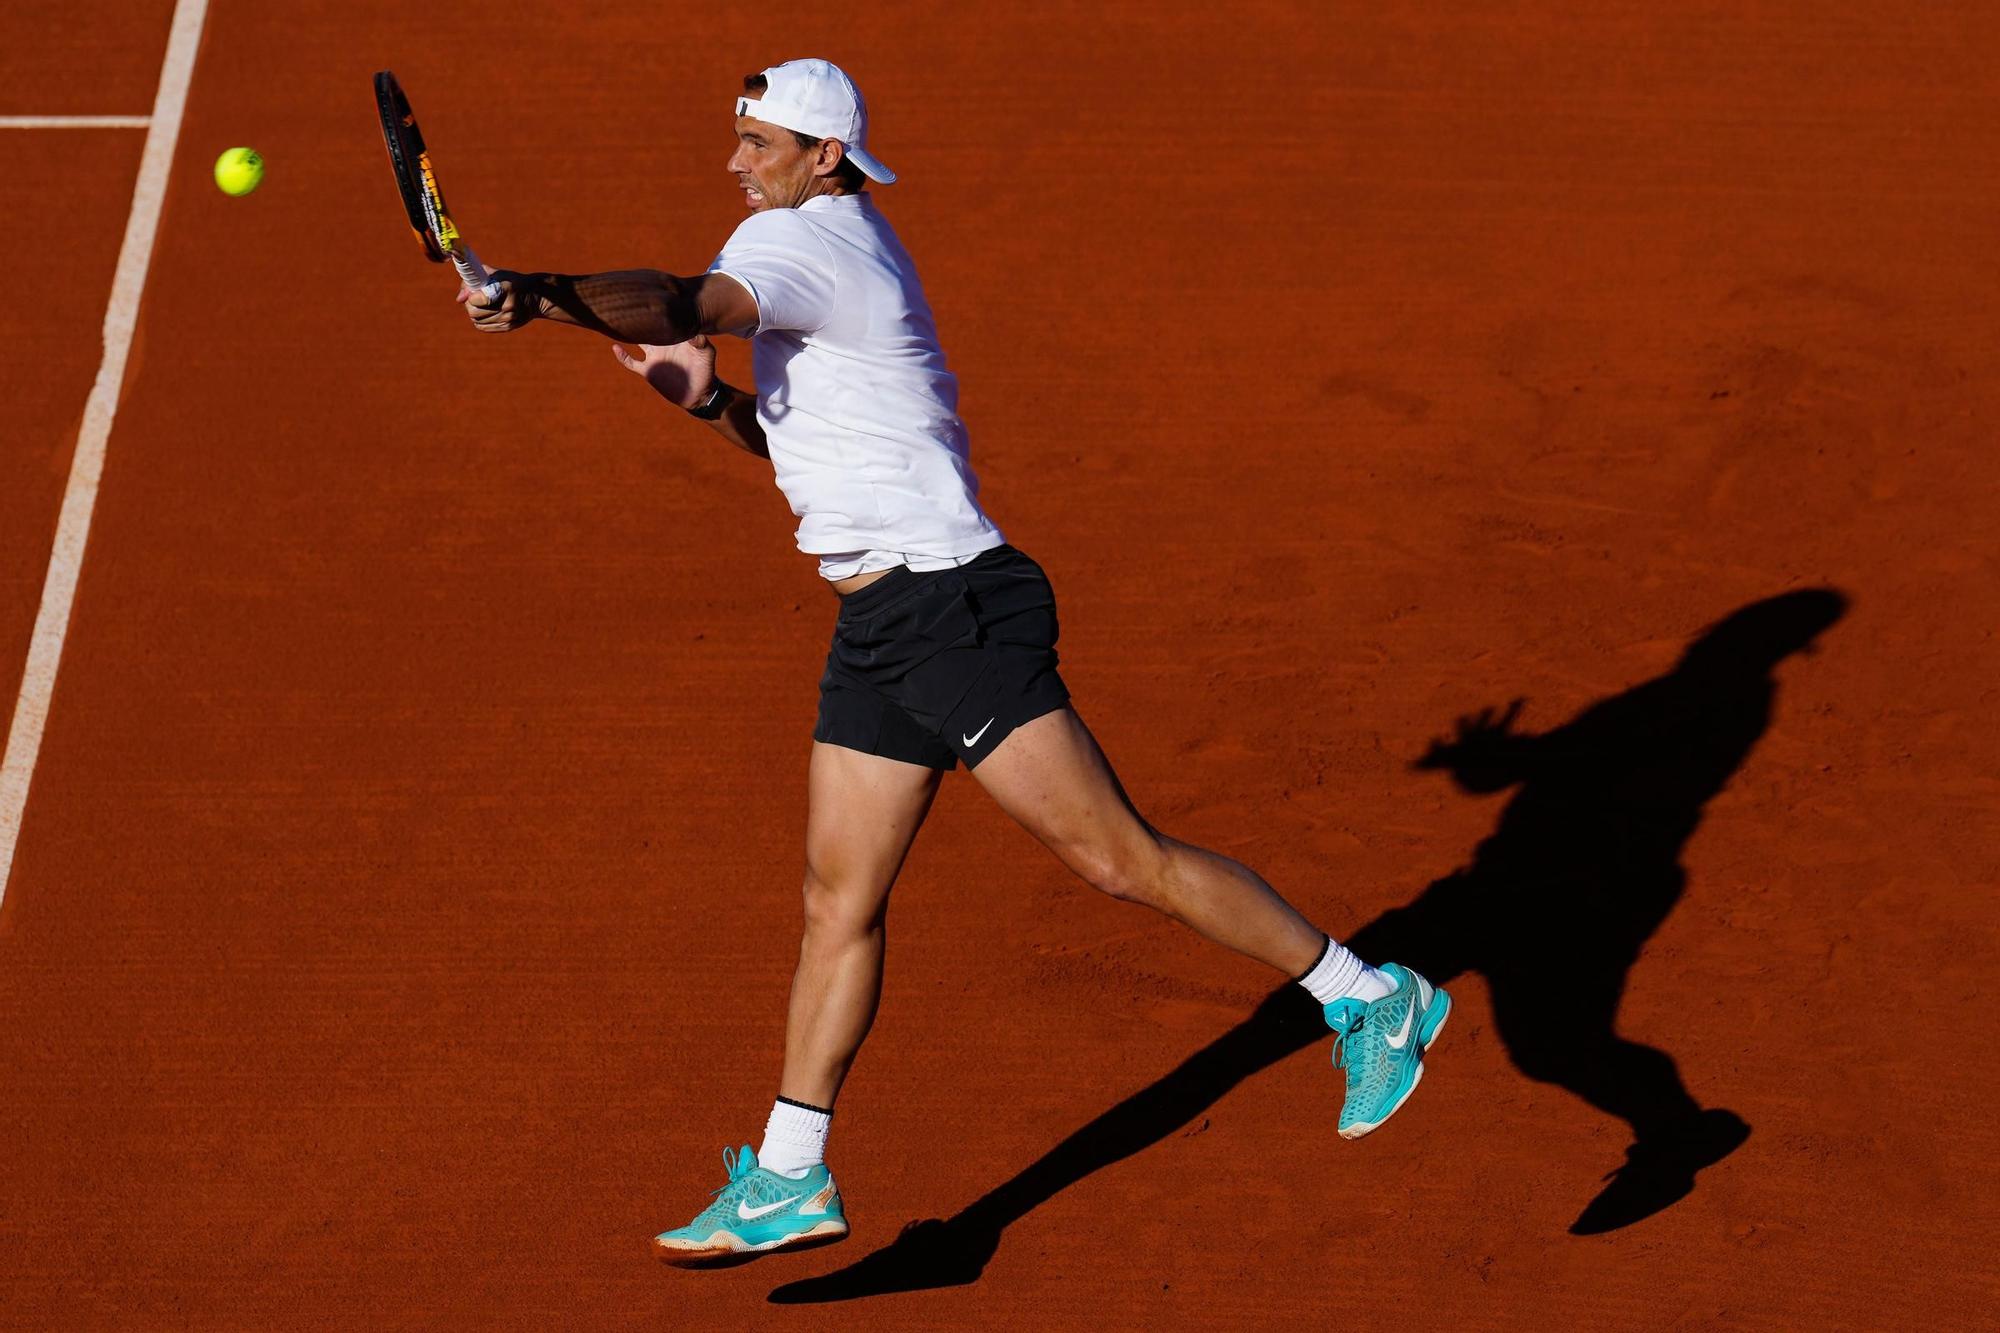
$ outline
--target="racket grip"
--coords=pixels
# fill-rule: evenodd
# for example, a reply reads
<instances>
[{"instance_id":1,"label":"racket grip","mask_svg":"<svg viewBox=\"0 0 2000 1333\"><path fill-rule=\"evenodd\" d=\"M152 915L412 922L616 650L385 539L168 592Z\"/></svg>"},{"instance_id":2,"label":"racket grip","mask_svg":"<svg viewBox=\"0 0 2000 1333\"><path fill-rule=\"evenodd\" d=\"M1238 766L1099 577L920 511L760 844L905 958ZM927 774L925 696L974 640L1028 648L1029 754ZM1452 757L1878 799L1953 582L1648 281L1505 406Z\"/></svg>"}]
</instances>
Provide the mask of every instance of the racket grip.
<instances>
[{"instance_id":1,"label":"racket grip","mask_svg":"<svg viewBox=\"0 0 2000 1333\"><path fill-rule=\"evenodd\" d=\"M489 300L497 299L499 292L498 285L490 282L488 272L476 255L467 246L462 246L452 252L452 259L464 285L469 289L479 292Z\"/></svg>"}]
</instances>

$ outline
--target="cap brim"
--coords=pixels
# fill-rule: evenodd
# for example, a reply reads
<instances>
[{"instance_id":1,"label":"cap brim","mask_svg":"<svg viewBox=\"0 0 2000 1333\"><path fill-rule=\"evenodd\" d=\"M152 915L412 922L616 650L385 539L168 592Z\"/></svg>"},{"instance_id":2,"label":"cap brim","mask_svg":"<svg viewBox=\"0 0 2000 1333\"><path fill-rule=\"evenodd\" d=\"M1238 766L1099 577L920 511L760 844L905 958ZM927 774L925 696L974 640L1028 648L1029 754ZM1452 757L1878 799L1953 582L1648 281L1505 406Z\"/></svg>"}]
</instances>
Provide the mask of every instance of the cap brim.
<instances>
[{"instance_id":1,"label":"cap brim","mask_svg":"<svg viewBox=\"0 0 2000 1333\"><path fill-rule=\"evenodd\" d=\"M886 184L895 183L898 176L866 151L850 146L844 145L846 156L851 159L867 178L878 183Z\"/></svg>"}]
</instances>

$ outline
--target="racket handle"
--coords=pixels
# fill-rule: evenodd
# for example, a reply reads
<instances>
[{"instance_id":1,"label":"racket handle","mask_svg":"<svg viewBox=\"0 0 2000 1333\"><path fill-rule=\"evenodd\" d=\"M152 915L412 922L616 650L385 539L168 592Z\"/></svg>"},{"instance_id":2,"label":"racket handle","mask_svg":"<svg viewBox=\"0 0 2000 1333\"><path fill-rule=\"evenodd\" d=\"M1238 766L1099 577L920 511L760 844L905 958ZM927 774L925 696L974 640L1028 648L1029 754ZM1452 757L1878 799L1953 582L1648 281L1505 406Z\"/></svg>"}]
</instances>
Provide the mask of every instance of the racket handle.
<instances>
[{"instance_id":1,"label":"racket handle","mask_svg":"<svg viewBox=\"0 0 2000 1333\"><path fill-rule=\"evenodd\" d=\"M452 260L464 284L468 289L479 292L490 301L499 298L499 286L489 281L488 271L468 246L461 246L452 252Z\"/></svg>"}]
</instances>

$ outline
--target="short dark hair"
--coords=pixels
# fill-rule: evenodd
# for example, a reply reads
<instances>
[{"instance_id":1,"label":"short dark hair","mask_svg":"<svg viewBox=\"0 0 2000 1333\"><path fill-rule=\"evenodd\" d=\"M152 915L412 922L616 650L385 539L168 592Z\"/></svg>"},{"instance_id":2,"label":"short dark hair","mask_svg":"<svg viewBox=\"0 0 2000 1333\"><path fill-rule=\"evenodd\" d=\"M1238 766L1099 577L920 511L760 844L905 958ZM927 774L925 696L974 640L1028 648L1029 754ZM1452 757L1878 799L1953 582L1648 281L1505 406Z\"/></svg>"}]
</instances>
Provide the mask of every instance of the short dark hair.
<instances>
[{"instance_id":1,"label":"short dark hair","mask_svg":"<svg viewBox=\"0 0 2000 1333\"><path fill-rule=\"evenodd\" d=\"M834 180L849 192L857 192L866 187L866 176L844 150L842 156L833 174ZM743 78L743 92L753 94L764 94L768 89L768 80L761 74L750 74ZM802 150L811 151L816 149L825 141L792 129L796 143Z\"/></svg>"}]
</instances>

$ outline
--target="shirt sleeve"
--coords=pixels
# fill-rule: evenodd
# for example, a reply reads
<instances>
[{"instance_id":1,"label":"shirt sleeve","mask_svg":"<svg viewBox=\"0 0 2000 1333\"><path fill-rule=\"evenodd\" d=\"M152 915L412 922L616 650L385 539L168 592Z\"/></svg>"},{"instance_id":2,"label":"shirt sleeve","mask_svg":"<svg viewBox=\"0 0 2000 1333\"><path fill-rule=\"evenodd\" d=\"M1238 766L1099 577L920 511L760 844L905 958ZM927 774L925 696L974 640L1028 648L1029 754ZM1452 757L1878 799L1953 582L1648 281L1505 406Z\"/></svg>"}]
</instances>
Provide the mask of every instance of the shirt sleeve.
<instances>
[{"instance_id":1,"label":"shirt sleeve","mask_svg":"<svg viewBox=\"0 0 2000 1333\"><path fill-rule=\"evenodd\" d=\"M790 209L771 209L745 218L708 270L725 275L744 285L754 299L760 316L756 332L775 331L815 332L831 320L837 279L832 255L812 227Z\"/></svg>"}]
</instances>

